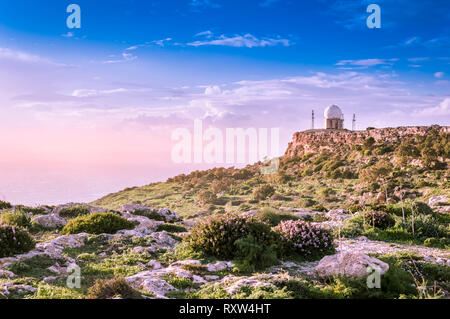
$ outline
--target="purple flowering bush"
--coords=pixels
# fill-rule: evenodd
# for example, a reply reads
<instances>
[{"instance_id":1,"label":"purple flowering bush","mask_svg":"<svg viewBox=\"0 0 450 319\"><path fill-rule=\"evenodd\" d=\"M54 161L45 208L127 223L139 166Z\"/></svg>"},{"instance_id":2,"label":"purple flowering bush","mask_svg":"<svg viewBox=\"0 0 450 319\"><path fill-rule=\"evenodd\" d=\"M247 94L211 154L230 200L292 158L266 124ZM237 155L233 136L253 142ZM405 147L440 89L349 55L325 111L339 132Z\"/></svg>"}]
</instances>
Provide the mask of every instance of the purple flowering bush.
<instances>
[{"instance_id":1,"label":"purple flowering bush","mask_svg":"<svg viewBox=\"0 0 450 319\"><path fill-rule=\"evenodd\" d=\"M211 218L198 224L191 229L191 233L186 239L191 247L195 250L214 257L225 259L232 259L239 256L239 248L236 243L239 240L247 238L251 236L254 242L263 247L272 247L275 243L279 242L279 236L271 230L270 226L262 222L250 217L246 217L229 214Z\"/></svg>"},{"instance_id":2,"label":"purple flowering bush","mask_svg":"<svg viewBox=\"0 0 450 319\"><path fill-rule=\"evenodd\" d=\"M281 237L283 244L283 256L298 255L304 258L311 259L320 258L326 255L334 253L334 246L332 233L328 230L316 225L306 222L298 220L297 221L289 220L281 222L277 227L273 228Z\"/></svg>"},{"instance_id":3,"label":"purple flowering bush","mask_svg":"<svg viewBox=\"0 0 450 319\"><path fill-rule=\"evenodd\" d=\"M13 226L5 225L0 225L0 258L14 256L12 255L25 253L29 251L35 247L35 244L32 238L28 233Z\"/></svg>"}]
</instances>

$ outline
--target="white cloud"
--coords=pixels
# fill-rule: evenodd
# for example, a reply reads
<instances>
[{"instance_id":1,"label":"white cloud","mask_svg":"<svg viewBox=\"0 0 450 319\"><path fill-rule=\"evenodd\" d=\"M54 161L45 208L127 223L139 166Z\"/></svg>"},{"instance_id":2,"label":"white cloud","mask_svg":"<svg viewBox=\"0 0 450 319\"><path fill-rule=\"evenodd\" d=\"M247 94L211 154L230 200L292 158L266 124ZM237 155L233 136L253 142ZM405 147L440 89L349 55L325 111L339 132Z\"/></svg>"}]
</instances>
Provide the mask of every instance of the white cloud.
<instances>
[{"instance_id":1,"label":"white cloud","mask_svg":"<svg viewBox=\"0 0 450 319\"><path fill-rule=\"evenodd\" d=\"M222 91L220 87L218 86L210 86L205 89L205 95L211 96L212 95L218 95L222 93Z\"/></svg>"},{"instance_id":2,"label":"white cloud","mask_svg":"<svg viewBox=\"0 0 450 319\"><path fill-rule=\"evenodd\" d=\"M201 36L205 36L207 38L211 38L213 36L213 32L209 30L201 32L200 32L195 35L196 37Z\"/></svg>"},{"instance_id":3,"label":"white cloud","mask_svg":"<svg viewBox=\"0 0 450 319\"><path fill-rule=\"evenodd\" d=\"M450 116L450 98L445 98L438 106L432 107L428 107L421 109L423 110L418 110L413 113L414 116Z\"/></svg>"},{"instance_id":4,"label":"white cloud","mask_svg":"<svg viewBox=\"0 0 450 319\"><path fill-rule=\"evenodd\" d=\"M434 77L440 79L444 77L445 73L443 72L436 72L435 74L434 72Z\"/></svg>"},{"instance_id":5,"label":"white cloud","mask_svg":"<svg viewBox=\"0 0 450 319\"><path fill-rule=\"evenodd\" d=\"M77 89L72 92L71 96L76 97L82 98L87 97L91 97L104 96L121 93L142 93L151 91L151 89L144 88L140 89L134 89L119 88L115 89L106 90L88 89Z\"/></svg>"},{"instance_id":6,"label":"white cloud","mask_svg":"<svg viewBox=\"0 0 450 319\"><path fill-rule=\"evenodd\" d=\"M267 47L280 45L285 46L290 46L294 43L287 39L277 38L258 38L250 34L246 34L244 35L237 35L230 37L222 35L215 39L208 39L201 41L197 41L189 43L187 45L196 47L201 46L205 46L209 45L216 46L245 47L249 48L260 47Z\"/></svg>"}]
</instances>

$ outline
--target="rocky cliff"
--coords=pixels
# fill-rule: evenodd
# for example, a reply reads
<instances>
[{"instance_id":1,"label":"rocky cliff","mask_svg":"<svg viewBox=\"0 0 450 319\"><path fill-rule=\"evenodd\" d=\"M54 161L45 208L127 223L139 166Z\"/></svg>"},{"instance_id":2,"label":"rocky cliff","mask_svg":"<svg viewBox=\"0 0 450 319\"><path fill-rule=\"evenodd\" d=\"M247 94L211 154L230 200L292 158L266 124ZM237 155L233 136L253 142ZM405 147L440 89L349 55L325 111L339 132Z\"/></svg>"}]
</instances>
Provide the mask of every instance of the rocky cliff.
<instances>
[{"instance_id":1,"label":"rocky cliff","mask_svg":"<svg viewBox=\"0 0 450 319\"><path fill-rule=\"evenodd\" d=\"M328 150L332 151L355 145L361 144L370 137L373 137L376 143L387 143L385 144L397 143L406 138L417 135L424 136L428 134L433 128L437 128L443 133L450 133L450 126L443 127L437 126L417 126L415 127L403 127L393 128L371 129L363 131L335 130L311 130L294 133L293 140L289 144L284 156L292 156L318 152L324 150Z\"/></svg>"}]
</instances>

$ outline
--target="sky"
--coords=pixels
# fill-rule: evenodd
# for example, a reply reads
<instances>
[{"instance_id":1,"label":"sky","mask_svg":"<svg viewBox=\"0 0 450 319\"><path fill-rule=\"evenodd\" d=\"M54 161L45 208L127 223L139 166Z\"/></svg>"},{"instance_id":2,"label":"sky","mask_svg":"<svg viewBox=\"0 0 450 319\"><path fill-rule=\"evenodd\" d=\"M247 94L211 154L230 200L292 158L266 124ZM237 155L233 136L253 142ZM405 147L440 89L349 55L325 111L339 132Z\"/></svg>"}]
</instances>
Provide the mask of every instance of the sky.
<instances>
[{"instance_id":1,"label":"sky","mask_svg":"<svg viewBox=\"0 0 450 319\"><path fill-rule=\"evenodd\" d=\"M224 133L230 128L279 129L279 154L283 154L293 133L311 128L311 110L316 112L315 128L323 128L323 111L328 105L338 104L344 112L346 129L352 129L352 115L356 114L356 128L450 124L450 2L446 0L423 1L415 0L294 1L290 0L169 0L164 1L86 0L0 1L0 199L31 205L89 201L130 186L139 186L166 179L174 175L216 166L234 166L220 163L176 163L171 155L176 141L172 139L173 131L182 128L194 133L194 120L202 120L204 129L215 128ZM381 10L381 28L368 28L366 21L370 14L366 10L369 4L378 4ZM66 22L70 14L66 9L72 3L81 8L81 28L69 28Z\"/></svg>"}]
</instances>

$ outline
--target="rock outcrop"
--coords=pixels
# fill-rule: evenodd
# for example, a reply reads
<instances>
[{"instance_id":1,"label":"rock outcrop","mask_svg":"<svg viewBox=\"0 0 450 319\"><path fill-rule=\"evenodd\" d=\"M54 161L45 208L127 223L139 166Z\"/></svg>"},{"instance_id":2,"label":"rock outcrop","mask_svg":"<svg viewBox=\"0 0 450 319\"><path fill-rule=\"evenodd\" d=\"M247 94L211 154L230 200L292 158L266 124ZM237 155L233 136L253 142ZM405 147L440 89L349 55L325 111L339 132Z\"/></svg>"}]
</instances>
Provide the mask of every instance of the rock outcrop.
<instances>
[{"instance_id":1,"label":"rock outcrop","mask_svg":"<svg viewBox=\"0 0 450 319\"><path fill-rule=\"evenodd\" d=\"M343 252L330 256L324 257L315 268L315 269L319 277L341 276L339 275L355 278L362 278L366 277L374 270L378 270L381 275L389 270L389 265L386 263L377 259L366 255L362 253Z\"/></svg>"},{"instance_id":2,"label":"rock outcrop","mask_svg":"<svg viewBox=\"0 0 450 319\"><path fill-rule=\"evenodd\" d=\"M67 222L64 218L60 217L55 214L51 214L47 215L43 215L33 218L33 222L36 224L46 228L56 228L66 226Z\"/></svg>"},{"instance_id":3,"label":"rock outcrop","mask_svg":"<svg viewBox=\"0 0 450 319\"><path fill-rule=\"evenodd\" d=\"M286 156L291 157L296 155L300 156L309 153L316 153L325 150L334 151L340 149L344 146L350 146L358 144L363 144L367 138L372 137L376 142L393 143L399 142L405 138L416 135L425 136L434 126L426 127L406 127L390 128L374 129L362 131L336 130L311 130L295 133L293 137L293 141L289 143L288 147L285 153ZM443 132L450 133L450 127L438 127Z\"/></svg>"}]
</instances>

